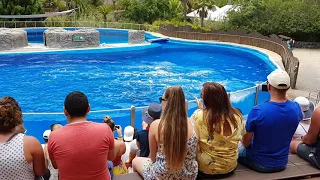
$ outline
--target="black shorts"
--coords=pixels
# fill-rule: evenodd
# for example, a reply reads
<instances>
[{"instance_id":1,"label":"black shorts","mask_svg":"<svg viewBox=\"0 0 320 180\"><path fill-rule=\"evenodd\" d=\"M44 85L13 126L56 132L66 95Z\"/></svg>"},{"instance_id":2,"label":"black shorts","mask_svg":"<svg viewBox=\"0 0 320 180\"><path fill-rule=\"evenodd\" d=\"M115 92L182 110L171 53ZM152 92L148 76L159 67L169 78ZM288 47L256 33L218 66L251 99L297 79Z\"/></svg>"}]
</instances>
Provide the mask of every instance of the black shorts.
<instances>
[{"instance_id":1,"label":"black shorts","mask_svg":"<svg viewBox=\"0 0 320 180\"><path fill-rule=\"evenodd\" d=\"M305 160L311 164L315 167L319 169L320 169L320 157L319 150L317 153L317 150L316 145L309 145L302 143L301 142L298 146L297 151L298 156ZM318 142L316 143L319 143L319 139Z\"/></svg>"}]
</instances>

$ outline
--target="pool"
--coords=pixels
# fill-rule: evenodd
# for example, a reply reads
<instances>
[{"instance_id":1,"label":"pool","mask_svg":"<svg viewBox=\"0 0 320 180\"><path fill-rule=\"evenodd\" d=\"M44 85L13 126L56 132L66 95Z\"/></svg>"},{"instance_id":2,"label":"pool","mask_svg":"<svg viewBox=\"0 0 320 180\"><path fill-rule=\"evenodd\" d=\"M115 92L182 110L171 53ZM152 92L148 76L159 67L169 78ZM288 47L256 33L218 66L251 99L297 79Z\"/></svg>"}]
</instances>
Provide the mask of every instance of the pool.
<instances>
[{"instance_id":1,"label":"pool","mask_svg":"<svg viewBox=\"0 0 320 180\"><path fill-rule=\"evenodd\" d=\"M263 83L270 72L276 68L266 55L258 51L252 49L231 45L211 43L200 43L176 40L171 40L163 43L155 43L140 47L76 51L68 51L12 54L0 55L0 68L2 75L0 86L0 96L8 95L14 97L20 104L24 113L25 126L29 134L34 136L41 140L43 131L49 128L52 123L56 122L67 123L63 114L63 100L69 92L77 90L84 92L89 99L93 113L89 113L89 119L100 123L105 115L111 116L116 122L124 127L130 124L130 106L140 107L149 105L152 101L157 103L167 86L181 85L188 100L194 100L194 97L198 97L203 83L209 81L222 83L231 94L231 99L234 106L241 109L246 115L253 106L256 93L255 85ZM136 109L136 127L141 129L141 108ZM268 93L259 91L259 103L268 99ZM196 108L195 102L189 102L189 116ZM118 109L120 110L110 112L107 110Z\"/></svg>"}]
</instances>

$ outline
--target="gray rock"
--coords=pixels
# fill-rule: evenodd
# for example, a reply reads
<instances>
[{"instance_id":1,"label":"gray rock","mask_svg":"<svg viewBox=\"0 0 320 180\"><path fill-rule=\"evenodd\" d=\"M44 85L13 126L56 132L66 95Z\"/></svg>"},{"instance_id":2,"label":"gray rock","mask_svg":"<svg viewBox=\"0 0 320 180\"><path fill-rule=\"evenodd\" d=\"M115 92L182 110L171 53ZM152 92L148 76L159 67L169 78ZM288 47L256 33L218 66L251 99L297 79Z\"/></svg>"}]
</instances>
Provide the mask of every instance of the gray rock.
<instances>
[{"instance_id":1,"label":"gray rock","mask_svg":"<svg viewBox=\"0 0 320 180\"><path fill-rule=\"evenodd\" d=\"M131 44L141 44L145 43L145 31L135 30L130 30L128 33L128 43Z\"/></svg>"},{"instance_id":2,"label":"gray rock","mask_svg":"<svg viewBox=\"0 0 320 180\"><path fill-rule=\"evenodd\" d=\"M100 45L100 32L94 29L82 29L73 31L69 31L62 28L49 28L44 32L45 46L51 48L60 48L67 49L82 48L95 47L99 47Z\"/></svg>"},{"instance_id":3,"label":"gray rock","mask_svg":"<svg viewBox=\"0 0 320 180\"><path fill-rule=\"evenodd\" d=\"M28 46L27 32L25 30L21 29L14 29L4 28L0 28L0 51L9 50L15 49Z\"/></svg>"}]
</instances>

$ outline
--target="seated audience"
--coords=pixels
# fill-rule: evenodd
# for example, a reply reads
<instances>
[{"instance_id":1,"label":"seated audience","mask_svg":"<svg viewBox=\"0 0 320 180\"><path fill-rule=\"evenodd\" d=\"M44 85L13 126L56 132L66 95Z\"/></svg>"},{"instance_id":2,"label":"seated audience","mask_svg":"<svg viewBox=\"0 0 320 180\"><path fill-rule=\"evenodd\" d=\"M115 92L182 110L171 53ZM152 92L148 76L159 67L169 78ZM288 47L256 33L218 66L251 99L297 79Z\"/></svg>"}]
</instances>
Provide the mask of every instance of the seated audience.
<instances>
[{"instance_id":1,"label":"seated audience","mask_svg":"<svg viewBox=\"0 0 320 180\"><path fill-rule=\"evenodd\" d=\"M60 123L55 123L57 124L53 124L50 126L50 130L46 130L43 135L43 137L46 143L44 147L44 153L46 162L46 166L50 172L50 176L49 180L58 180L58 170L53 167L48 153L48 147L47 143L51 133L52 132L63 127Z\"/></svg>"},{"instance_id":2,"label":"seated audience","mask_svg":"<svg viewBox=\"0 0 320 180\"><path fill-rule=\"evenodd\" d=\"M185 97L182 88L177 86L167 88L167 89L160 100L162 101L162 115L161 120L156 120L151 124L149 132L149 138L150 158L140 157L136 157L133 161L133 167L145 180L158 179L184 179L193 180L197 178L198 167L196 159L197 138L193 129L192 121L188 120L187 113L185 106Z\"/></svg>"},{"instance_id":3,"label":"seated audience","mask_svg":"<svg viewBox=\"0 0 320 180\"><path fill-rule=\"evenodd\" d=\"M35 138L16 131L17 126L23 124L22 115L21 109L18 103L11 97L2 97L0 100L0 179L7 180L34 180L38 176L44 175L45 171L45 162L43 150L39 141Z\"/></svg>"},{"instance_id":4,"label":"seated audience","mask_svg":"<svg viewBox=\"0 0 320 180\"><path fill-rule=\"evenodd\" d=\"M90 106L86 95L81 92L76 91L67 95L64 102L64 113L67 118L68 124L62 128L56 130L50 134L48 145L48 153L54 168L59 169L59 180L86 180L90 179L99 180L103 180L110 179L110 173L108 172L107 161L115 159L117 150L115 146L113 133L108 125L99 123L91 122L87 120L87 115L90 110Z\"/></svg>"},{"instance_id":5,"label":"seated audience","mask_svg":"<svg viewBox=\"0 0 320 180\"><path fill-rule=\"evenodd\" d=\"M291 153L296 153L302 158L310 163L315 167L319 169L320 169L320 141L319 137L320 133L320 108L317 108L313 113L311 119L311 124L309 129L306 135L302 137L302 141L292 141L290 147L291 149Z\"/></svg>"},{"instance_id":6,"label":"seated audience","mask_svg":"<svg viewBox=\"0 0 320 180\"><path fill-rule=\"evenodd\" d=\"M242 115L239 110L232 107L227 93L224 87L217 83L209 82L203 84L203 88L201 94L203 103L197 99L198 108L190 118L195 121L195 130L197 134L198 142L197 158L199 169L197 179L202 179L221 178L226 177L234 171L237 166L238 152L238 144L245 133L244 126L242 122Z\"/></svg>"},{"instance_id":7,"label":"seated audience","mask_svg":"<svg viewBox=\"0 0 320 180\"><path fill-rule=\"evenodd\" d=\"M290 77L285 71L277 69L268 75L268 90L270 94L270 100L253 108L249 113L245 127L247 132L244 136L242 142L243 146L239 150L239 157L238 159L239 163L243 164L256 171L267 173L276 172L284 170L288 162L288 158L290 142L296 129L301 119L303 118L301 109L298 103L286 99L286 93L290 86Z\"/></svg>"},{"instance_id":8,"label":"seated audience","mask_svg":"<svg viewBox=\"0 0 320 180\"><path fill-rule=\"evenodd\" d=\"M137 146L140 150L140 157L149 157L149 152L150 154L149 147L149 137L148 139L150 125L153 121L159 119L161 115L161 107L159 104L155 103L151 103L148 108L145 112L145 116L142 119L142 130L137 133L137 138L136 140Z\"/></svg>"},{"instance_id":9,"label":"seated audience","mask_svg":"<svg viewBox=\"0 0 320 180\"><path fill-rule=\"evenodd\" d=\"M109 125L109 126L113 132L117 131L119 136L118 135L118 139L121 139L121 140L119 140L115 139L115 146L116 144L118 148L119 147L116 152L116 156L114 160L112 161L113 167L113 175L111 172L111 176L115 175L124 174L128 173L128 170L125 164L126 163L123 163L121 158L124 153L125 153L126 149L125 143L122 140L122 133L122 129L120 125L116 126L113 120L108 116L106 116L103 122ZM110 164L109 161L108 163Z\"/></svg>"},{"instance_id":10,"label":"seated audience","mask_svg":"<svg viewBox=\"0 0 320 180\"><path fill-rule=\"evenodd\" d=\"M303 112L303 119L300 121L298 126L293 136L293 140L301 140L303 136L305 136L309 130L311 117L315 107L314 103L310 102L307 98L303 97L298 97L293 100L299 104Z\"/></svg>"}]
</instances>

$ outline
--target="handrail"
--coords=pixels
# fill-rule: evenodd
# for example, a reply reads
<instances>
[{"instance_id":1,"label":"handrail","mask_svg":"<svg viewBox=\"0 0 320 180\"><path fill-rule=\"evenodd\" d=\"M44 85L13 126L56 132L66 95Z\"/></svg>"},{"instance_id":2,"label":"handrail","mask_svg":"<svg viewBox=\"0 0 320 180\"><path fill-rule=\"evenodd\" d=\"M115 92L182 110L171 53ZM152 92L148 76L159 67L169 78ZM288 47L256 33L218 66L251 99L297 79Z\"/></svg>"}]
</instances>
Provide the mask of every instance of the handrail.
<instances>
[{"instance_id":1,"label":"handrail","mask_svg":"<svg viewBox=\"0 0 320 180\"><path fill-rule=\"evenodd\" d=\"M109 112L124 111L128 111L133 109L131 108L139 109L143 109L149 107L147 106L139 106L137 107L133 106L130 108L121 108L117 109L99 110L95 110L88 112L91 113L96 113ZM63 112L25 112L22 114L27 115L61 115L65 113ZM240 90L232 92L229 92L228 94L229 98L231 95L250 90L256 89L256 93L259 89L259 88L263 83L262 84L258 84L255 86ZM196 102L196 100L186 100L187 103L192 103ZM257 100L258 99L254 100L257 101Z\"/></svg>"},{"instance_id":2,"label":"handrail","mask_svg":"<svg viewBox=\"0 0 320 180\"><path fill-rule=\"evenodd\" d=\"M0 21L0 27L7 28L30 28L51 27L69 27L80 28L85 27L106 28L110 28L125 29L142 30L154 32L158 32L159 30L159 26L157 26L146 24L125 23L119 22L105 22L85 21L52 21L49 20L45 21Z\"/></svg>"}]
</instances>

